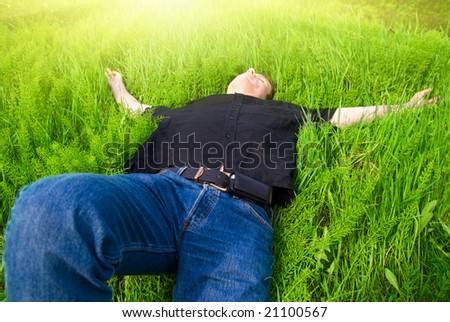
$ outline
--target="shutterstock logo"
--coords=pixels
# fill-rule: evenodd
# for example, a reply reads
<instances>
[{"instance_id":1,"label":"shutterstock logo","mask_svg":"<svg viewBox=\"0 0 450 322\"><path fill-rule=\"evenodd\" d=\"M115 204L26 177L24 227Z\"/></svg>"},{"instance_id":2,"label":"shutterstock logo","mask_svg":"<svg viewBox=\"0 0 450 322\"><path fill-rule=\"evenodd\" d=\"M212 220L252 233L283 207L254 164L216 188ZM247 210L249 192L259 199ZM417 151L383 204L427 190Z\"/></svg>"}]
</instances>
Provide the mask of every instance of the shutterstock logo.
<instances>
[{"instance_id":1,"label":"shutterstock logo","mask_svg":"<svg viewBox=\"0 0 450 322\"><path fill-rule=\"evenodd\" d=\"M136 152L133 160L137 160L135 166L140 171L148 168L161 169L170 166L190 166L195 167L200 165L210 168L218 168L223 165L227 168L251 170L262 167L266 169L295 169L299 166L315 168L320 166L324 163L320 157L323 147L317 143L307 143L299 147L295 142L281 142L273 140L272 133L266 134L261 141L248 141L240 142L232 141L225 144L214 141L201 141L196 139L195 132L185 136L177 133L168 140L142 143L130 142L130 135L126 134L122 143L112 142L105 144L103 148L103 153L108 159L112 159L123 164L132 156L128 157L130 151Z\"/></svg>"},{"instance_id":2,"label":"shutterstock logo","mask_svg":"<svg viewBox=\"0 0 450 322\"><path fill-rule=\"evenodd\" d=\"M291 169L295 168L295 144L292 142L274 142L270 133L264 136L260 142L254 141L249 141L239 142L233 141L224 143L213 141L201 141L197 140L195 133L183 136L179 133L172 136L170 140L162 142L148 142L144 143L143 147L137 151L137 160L144 161L137 165L140 170L149 166L156 168L163 168L169 166L196 166L201 165L211 168L219 168L222 164L227 168L238 168L248 170L263 167L267 169L276 169L280 167Z\"/></svg>"}]
</instances>

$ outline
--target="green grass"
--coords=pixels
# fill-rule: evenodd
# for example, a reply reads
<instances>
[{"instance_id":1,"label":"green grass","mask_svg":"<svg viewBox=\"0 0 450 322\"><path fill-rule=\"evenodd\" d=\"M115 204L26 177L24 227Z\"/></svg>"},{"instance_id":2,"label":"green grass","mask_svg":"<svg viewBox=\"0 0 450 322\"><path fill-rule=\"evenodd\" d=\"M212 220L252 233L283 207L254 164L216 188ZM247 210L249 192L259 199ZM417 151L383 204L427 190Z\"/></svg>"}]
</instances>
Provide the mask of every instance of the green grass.
<instances>
[{"instance_id":1,"label":"green grass","mask_svg":"<svg viewBox=\"0 0 450 322\"><path fill-rule=\"evenodd\" d=\"M70 172L119 173L124 161L156 126L150 117L132 118L114 104L103 74L105 66L118 70L123 74L130 92L150 104L176 107L206 95L224 92L231 78L251 66L272 76L277 88L275 99L293 102L309 108L393 104L407 101L417 91L431 86L443 100L433 108L397 113L372 123L336 130L329 126L307 127L299 132L298 151L297 197L289 207L276 209L274 218L276 259L271 294L273 301L448 301L450 292L449 226L450 196L449 176L450 164L450 42L448 36L448 3L441 0L444 15L432 12L442 23L438 26L423 23L414 13L418 1L397 1L403 10L398 24L383 24L383 12L369 1L355 0L353 6L342 0L265 1L207 0L180 1L62 1L0 0L0 229L4 231L16 193L25 185L47 175ZM111 280L115 301L170 301L174 277L124 277ZM2 272L0 278L0 301L5 298ZM0 236L0 253L4 243L3 232ZM414 18L406 22L408 14Z\"/></svg>"}]
</instances>

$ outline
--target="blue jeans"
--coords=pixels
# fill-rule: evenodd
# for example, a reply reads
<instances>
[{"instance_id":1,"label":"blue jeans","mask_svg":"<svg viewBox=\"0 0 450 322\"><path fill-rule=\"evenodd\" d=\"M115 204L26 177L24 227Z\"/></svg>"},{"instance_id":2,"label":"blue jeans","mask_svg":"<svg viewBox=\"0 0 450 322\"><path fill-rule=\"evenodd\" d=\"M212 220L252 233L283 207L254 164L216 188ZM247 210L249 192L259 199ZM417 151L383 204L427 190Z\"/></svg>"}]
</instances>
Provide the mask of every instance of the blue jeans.
<instances>
[{"instance_id":1,"label":"blue jeans","mask_svg":"<svg viewBox=\"0 0 450 322\"><path fill-rule=\"evenodd\" d=\"M233 197L207 185L199 185L168 171L164 171L157 175L141 174L129 174L108 176L95 174L67 174L45 178L25 187L18 195L7 228L4 254L7 301L111 301L112 292L105 282L114 275L176 274L176 282L173 292L173 301L269 301L268 291L273 263L272 248L272 229L269 216L260 206Z\"/></svg>"}]
</instances>

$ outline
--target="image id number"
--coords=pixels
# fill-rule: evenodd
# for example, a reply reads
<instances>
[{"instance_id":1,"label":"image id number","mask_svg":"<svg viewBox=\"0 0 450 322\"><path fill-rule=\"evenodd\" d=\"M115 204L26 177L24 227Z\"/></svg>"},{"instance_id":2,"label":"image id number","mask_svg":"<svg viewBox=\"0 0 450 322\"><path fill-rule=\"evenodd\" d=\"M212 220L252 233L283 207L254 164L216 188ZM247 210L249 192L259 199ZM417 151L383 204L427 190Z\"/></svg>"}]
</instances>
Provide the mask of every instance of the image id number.
<instances>
[{"instance_id":1,"label":"image id number","mask_svg":"<svg viewBox=\"0 0 450 322\"><path fill-rule=\"evenodd\" d=\"M328 307L280 307L282 308L276 307L265 307L265 317L297 317L301 318L301 317L305 318L314 317L324 317Z\"/></svg>"}]
</instances>

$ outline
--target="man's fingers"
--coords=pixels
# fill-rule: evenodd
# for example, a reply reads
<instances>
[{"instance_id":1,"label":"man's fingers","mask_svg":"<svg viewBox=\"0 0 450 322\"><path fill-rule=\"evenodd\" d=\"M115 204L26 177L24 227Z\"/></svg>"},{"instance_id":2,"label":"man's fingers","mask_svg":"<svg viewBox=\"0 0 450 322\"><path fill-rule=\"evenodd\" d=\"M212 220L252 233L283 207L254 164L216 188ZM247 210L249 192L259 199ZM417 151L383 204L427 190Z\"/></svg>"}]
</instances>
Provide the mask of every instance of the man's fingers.
<instances>
[{"instance_id":1,"label":"man's fingers","mask_svg":"<svg viewBox=\"0 0 450 322\"><path fill-rule=\"evenodd\" d=\"M410 102L411 103L416 104L420 104L422 100L423 102L424 97L432 92L432 90L433 89L430 88L426 89L416 93L412 98Z\"/></svg>"},{"instance_id":2,"label":"man's fingers","mask_svg":"<svg viewBox=\"0 0 450 322\"><path fill-rule=\"evenodd\" d=\"M420 91L421 96L420 94L420 99L423 99L424 97L432 92L432 89L426 89L421 92Z\"/></svg>"},{"instance_id":3,"label":"man's fingers","mask_svg":"<svg viewBox=\"0 0 450 322\"><path fill-rule=\"evenodd\" d=\"M428 102L429 104L433 104L438 102L441 98L439 97L434 97L436 98L429 99Z\"/></svg>"},{"instance_id":4,"label":"man's fingers","mask_svg":"<svg viewBox=\"0 0 450 322\"><path fill-rule=\"evenodd\" d=\"M415 95L417 100L422 99L427 95L430 93L431 93L432 89L426 89L424 90L420 92L419 92Z\"/></svg>"},{"instance_id":5,"label":"man's fingers","mask_svg":"<svg viewBox=\"0 0 450 322\"><path fill-rule=\"evenodd\" d=\"M432 90L433 89L429 88L424 90L420 93L424 93L422 94L424 95L428 94L432 92Z\"/></svg>"},{"instance_id":6,"label":"man's fingers","mask_svg":"<svg viewBox=\"0 0 450 322\"><path fill-rule=\"evenodd\" d=\"M106 76L111 79L112 78L115 76L115 72L112 71L108 68L106 68L105 73Z\"/></svg>"}]
</instances>

